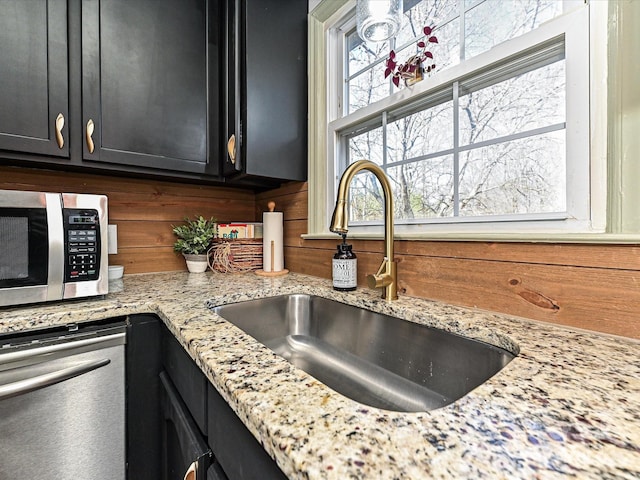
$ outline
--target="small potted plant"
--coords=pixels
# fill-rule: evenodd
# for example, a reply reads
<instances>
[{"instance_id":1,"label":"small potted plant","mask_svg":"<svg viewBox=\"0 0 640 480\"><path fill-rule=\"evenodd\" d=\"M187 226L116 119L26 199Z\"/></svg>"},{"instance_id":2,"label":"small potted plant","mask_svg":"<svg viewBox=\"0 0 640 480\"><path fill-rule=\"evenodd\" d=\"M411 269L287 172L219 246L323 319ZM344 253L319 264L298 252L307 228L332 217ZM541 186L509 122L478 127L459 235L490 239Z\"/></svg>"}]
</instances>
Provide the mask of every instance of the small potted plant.
<instances>
[{"instance_id":1,"label":"small potted plant","mask_svg":"<svg viewBox=\"0 0 640 480\"><path fill-rule=\"evenodd\" d=\"M425 38L418 41L417 46L420 50L418 53L412 56L404 63L398 63L396 60L396 53L392 49L386 62L385 78L391 76L395 86L399 88L400 80L403 79L406 86L410 86L424 79L424 72L429 73L436 68L433 58L433 53L427 50L430 43L438 43L437 37L431 35L433 28L429 26L424 26L423 31Z\"/></svg>"},{"instance_id":2,"label":"small potted plant","mask_svg":"<svg viewBox=\"0 0 640 480\"><path fill-rule=\"evenodd\" d=\"M183 254L185 258L188 270L193 273L201 273L206 271L208 264L207 253L212 241L216 234L216 222L214 218L209 219L199 216L192 220L185 218L185 225L173 226L173 233L179 238L174 244L174 250Z\"/></svg>"}]
</instances>

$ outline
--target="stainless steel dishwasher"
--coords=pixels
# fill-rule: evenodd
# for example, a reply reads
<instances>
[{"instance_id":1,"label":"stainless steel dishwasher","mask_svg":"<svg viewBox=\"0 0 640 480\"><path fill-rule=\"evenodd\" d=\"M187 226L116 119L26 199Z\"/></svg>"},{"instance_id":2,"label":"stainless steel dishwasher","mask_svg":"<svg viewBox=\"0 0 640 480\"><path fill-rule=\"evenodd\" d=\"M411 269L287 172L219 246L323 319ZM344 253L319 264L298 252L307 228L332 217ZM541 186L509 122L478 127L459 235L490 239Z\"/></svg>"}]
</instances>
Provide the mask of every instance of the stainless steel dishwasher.
<instances>
[{"instance_id":1,"label":"stainless steel dishwasher","mask_svg":"<svg viewBox=\"0 0 640 480\"><path fill-rule=\"evenodd\" d=\"M33 334L0 338L0 453L0 479L31 478L41 480L61 480L81 478L96 480L123 480L125 476L125 355L126 325L124 321L100 325L74 326Z\"/></svg>"}]
</instances>

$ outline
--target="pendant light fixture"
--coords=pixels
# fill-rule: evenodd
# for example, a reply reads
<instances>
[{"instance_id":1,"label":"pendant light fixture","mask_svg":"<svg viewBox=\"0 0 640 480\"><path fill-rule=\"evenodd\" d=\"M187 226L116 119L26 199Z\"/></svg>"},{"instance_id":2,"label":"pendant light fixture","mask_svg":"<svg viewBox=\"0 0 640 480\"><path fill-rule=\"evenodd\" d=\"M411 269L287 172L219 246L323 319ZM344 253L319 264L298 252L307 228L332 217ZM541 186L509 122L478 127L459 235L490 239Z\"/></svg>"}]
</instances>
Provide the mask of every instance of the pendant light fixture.
<instances>
[{"instance_id":1,"label":"pendant light fixture","mask_svg":"<svg viewBox=\"0 0 640 480\"><path fill-rule=\"evenodd\" d=\"M356 10L357 32L360 37L367 42L382 42L396 35L400 28L402 14L403 12L403 0L357 0Z\"/></svg>"}]
</instances>

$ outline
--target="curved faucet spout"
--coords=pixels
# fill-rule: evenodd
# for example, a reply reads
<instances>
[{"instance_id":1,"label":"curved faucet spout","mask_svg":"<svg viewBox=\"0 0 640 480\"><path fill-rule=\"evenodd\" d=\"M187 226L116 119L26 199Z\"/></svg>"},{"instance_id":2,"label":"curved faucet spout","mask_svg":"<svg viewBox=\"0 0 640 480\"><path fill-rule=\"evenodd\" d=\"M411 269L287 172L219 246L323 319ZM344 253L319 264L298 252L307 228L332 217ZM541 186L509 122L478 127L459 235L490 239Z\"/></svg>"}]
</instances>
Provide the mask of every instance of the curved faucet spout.
<instances>
[{"instance_id":1,"label":"curved faucet spout","mask_svg":"<svg viewBox=\"0 0 640 480\"><path fill-rule=\"evenodd\" d=\"M385 227L385 257L377 273L367 277L368 283L371 288L378 288L383 287L383 297L389 301L397 299L397 272L394 252L393 197L389 180L381 167L368 160L359 160L350 165L343 174L339 184L336 202L330 225L330 231L340 234L346 234L348 230L348 222L347 203L350 185L353 178L360 171L367 170L373 173L379 181L382 187L384 195Z\"/></svg>"}]
</instances>

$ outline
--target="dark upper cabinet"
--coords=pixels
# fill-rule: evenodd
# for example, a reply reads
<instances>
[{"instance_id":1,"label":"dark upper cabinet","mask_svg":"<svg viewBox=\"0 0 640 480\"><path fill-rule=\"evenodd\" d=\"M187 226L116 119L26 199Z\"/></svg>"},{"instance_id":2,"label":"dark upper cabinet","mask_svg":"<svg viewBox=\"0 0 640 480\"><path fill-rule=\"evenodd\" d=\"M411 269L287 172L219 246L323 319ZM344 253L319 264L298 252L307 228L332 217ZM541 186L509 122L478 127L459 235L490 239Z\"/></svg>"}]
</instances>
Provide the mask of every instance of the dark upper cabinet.
<instances>
[{"instance_id":1,"label":"dark upper cabinet","mask_svg":"<svg viewBox=\"0 0 640 480\"><path fill-rule=\"evenodd\" d=\"M222 174L234 181L268 184L270 180L307 180L307 2L299 0L226 0L224 7L225 29L223 99L223 135Z\"/></svg>"},{"instance_id":2,"label":"dark upper cabinet","mask_svg":"<svg viewBox=\"0 0 640 480\"><path fill-rule=\"evenodd\" d=\"M82 156L84 161L99 162L217 175L219 167L218 133L219 129L219 21L218 2L203 0L83 0L82 5L82 125L85 137Z\"/></svg>"},{"instance_id":3,"label":"dark upper cabinet","mask_svg":"<svg viewBox=\"0 0 640 480\"><path fill-rule=\"evenodd\" d=\"M67 4L65 0L32 1L0 0L0 150L64 157L69 156L68 129L68 81Z\"/></svg>"}]
</instances>

